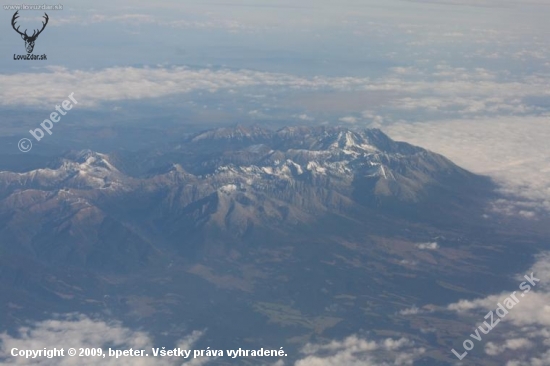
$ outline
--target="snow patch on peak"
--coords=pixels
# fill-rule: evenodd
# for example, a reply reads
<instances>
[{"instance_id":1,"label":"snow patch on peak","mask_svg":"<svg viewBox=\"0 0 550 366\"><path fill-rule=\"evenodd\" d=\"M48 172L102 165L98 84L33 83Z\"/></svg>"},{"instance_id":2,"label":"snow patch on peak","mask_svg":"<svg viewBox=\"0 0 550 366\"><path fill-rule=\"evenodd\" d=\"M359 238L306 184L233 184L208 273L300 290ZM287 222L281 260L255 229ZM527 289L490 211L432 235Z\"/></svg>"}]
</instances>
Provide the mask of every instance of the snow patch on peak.
<instances>
[{"instance_id":1,"label":"snow patch on peak","mask_svg":"<svg viewBox=\"0 0 550 366\"><path fill-rule=\"evenodd\" d=\"M218 189L219 192L222 193L229 195L237 191L238 191L238 189L237 185L233 184L228 184L223 186Z\"/></svg>"},{"instance_id":2,"label":"snow patch on peak","mask_svg":"<svg viewBox=\"0 0 550 366\"><path fill-rule=\"evenodd\" d=\"M309 170L309 171L321 174L326 174L327 169L323 167L320 166L319 163L313 161L309 161L307 165L307 170Z\"/></svg>"}]
</instances>

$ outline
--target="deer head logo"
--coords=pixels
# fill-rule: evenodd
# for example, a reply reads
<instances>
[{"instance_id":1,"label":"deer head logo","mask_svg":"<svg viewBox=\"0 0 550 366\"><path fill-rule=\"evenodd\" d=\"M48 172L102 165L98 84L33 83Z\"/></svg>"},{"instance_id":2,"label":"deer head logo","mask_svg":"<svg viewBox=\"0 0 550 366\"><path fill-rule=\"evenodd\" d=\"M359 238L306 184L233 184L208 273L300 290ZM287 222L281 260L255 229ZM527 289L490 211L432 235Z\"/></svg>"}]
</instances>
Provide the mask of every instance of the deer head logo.
<instances>
[{"instance_id":1,"label":"deer head logo","mask_svg":"<svg viewBox=\"0 0 550 366\"><path fill-rule=\"evenodd\" d=\"M13 15L12 22L12 26L15 31L20 34L22 38L25 42L25 46L28 54L32 53L34 48L36 39L42 32L45 28L48 23L49 19L48 15L45 13L43 25L41 30L34 30L33 34L30 37L27 33L27 30L24 32L19 31L19 25L16 29L16 20L19 18L18 11Z\"/></svg>"}]
</instances>

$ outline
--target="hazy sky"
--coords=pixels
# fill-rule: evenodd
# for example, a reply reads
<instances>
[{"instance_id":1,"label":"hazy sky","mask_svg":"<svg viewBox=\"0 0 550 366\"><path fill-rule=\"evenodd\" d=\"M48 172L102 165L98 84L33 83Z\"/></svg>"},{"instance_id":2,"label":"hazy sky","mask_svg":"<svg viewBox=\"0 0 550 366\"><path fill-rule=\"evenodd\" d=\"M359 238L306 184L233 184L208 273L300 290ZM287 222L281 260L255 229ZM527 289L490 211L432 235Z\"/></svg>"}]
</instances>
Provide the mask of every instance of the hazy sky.
<instances>
[{"instance_id":1,"label":"hazy sky","mask_svg":"<svg viewBox=\"0 0 550 366\"><path fill-rule=\"evenodd\" d=\"M343 124L357 127L376 126L390 132L392 136L414 142L444 154L475 172L493 175L511 191L538 203L538 207L549 207L550 183L547 172L550 94L549 0L431 0L405 1L391 0L331 1L295 0L261 1L98 1L65 3L63 11L48 11L50 22L36 42L34 54L47 54L48 61L14 61L13 54L25 54L24 42L11 28L10 20L15 10L1 10L0 77L0 109L4 111L0 126L1 136L19 135L22 123L34 124L34 115L47 112L72 92L80 98L80 120L107 124L139 117L157 125L164 123L160 111L167 119L211 125L228 123L313 124ZM22 28L36 29L41 23L42 11L21 11L18 21ZM531 209L524 207L520 211L532 216Z\"/></svg>"}]
</instances>

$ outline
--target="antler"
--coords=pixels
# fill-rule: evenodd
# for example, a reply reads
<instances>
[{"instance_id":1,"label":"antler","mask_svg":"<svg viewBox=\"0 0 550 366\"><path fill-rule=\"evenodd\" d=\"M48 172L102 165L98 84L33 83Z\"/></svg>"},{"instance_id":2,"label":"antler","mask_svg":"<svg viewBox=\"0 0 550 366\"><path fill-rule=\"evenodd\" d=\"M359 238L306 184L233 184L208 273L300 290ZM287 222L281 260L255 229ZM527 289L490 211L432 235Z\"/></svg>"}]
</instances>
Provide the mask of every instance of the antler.
<instances>
[{"instance_id":1,"label":"antler","mask_svg":"<svg viewBox=\"0 0 550 366\"><path fill-rule=\"evenodd\" d=\"M16 12L13 16L12 21L12 26L14 30L22 36L27 36L26 31L25 29L25 33L20 32L19 30L20 26L19 25L16 29L16 21L19 17L18 12L17 10Z\"/></svg>"},{"instance_id":2,"label":"antler","mask_svg":"<svg viewBox=\"0 0 550 366\"><path fill-rule=\"evenodd\" d=\"M42 29L37 32L37 30L34 31L32 36L29 38L34 38L38 37L38 36L45 28L48 23L49 19L48 15L45 13L44 19L45 17L45 22L43 22L43 25Z\"/></svg>"}]
</instances>

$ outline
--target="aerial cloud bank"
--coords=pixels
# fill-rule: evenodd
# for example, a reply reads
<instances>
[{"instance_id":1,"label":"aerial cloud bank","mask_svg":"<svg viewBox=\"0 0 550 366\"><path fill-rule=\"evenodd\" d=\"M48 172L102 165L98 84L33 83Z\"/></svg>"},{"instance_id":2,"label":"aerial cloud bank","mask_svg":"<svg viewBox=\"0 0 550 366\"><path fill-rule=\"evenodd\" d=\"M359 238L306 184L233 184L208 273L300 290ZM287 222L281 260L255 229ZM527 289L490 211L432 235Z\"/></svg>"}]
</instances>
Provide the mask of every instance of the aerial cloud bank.
<instances>
[{"instance_id":1,"label":"aerial cloud bank","mask_svg":"<svg viewBox=\"0 0 550 366\"><path fill-rule=\"evenodd\" d=\"M412 365L426 350L421 347L416 347L414 342L406 338L396 339L389 338L379 341L371 341L355 336L351 336L341 341L335 341L325 344L307 344L302 351L306 356L295 363L295 366L367 366Z\"/></svg>"},{"instance_id":2,"label":"aerial cloud bank","mask_svg":"<svg viewBox=\"0 0 550 366\"><path fill-rule=\"evenodd\" d=\"M66 357L29 359L11 356L11 350L15 348L22 350L34 350L60 348L64 348L66 353L68 348L92 348L135 349L149 349L155 346L153 340L147 333L140 331L134 331L117 322L108 322L91 318L80 314L64 315L55 319L45 320L28 327L21 327L17 335L11 336L6 333L0 334L0 364L5 365L31 365L52 366L93 365L140 366L158 365L162 366L181 365L181 360L169 357L156 358L152 357L123 357L119 358L83 357ZM202 336L202 332L195 331L177 343L177 347L190 350L195 343ZM208 360L197 358L183 364L190 366L199 366L205 364Z\"/></svg>"},{"instance_id":3,"label":"aerial cloud bank","mask_svg":"<svg viewBox=\"0 0 550 366\"><path fill-rule=\"evenodd\" d=\"M68 357L46 358L42 357L31 359L11 356L11 349L30 350L64 348L66 353L68 348L101 348L105 350L109 348L124 350L132 348L146 350L157 346L147 332L131 330L118 322L108 322L79 314L70 314L38 322L31 326L21 327L16 335L0 334L0 364L5 365L30 365L53 366L89 365L146 366L152 365L159 366L198 366L205 365L214 360L213 358L200 358L183 361L176 357L122 357L117 359L113 357ZM324 344L316 344L310 343L304 346L301 352L302 356L293 366L368 366L411 365L425 352L424 348L416 346L414 342L405 338L395 339L389 338L378 341L372 341L353 335L341 341L334 341ZM190 350L202 336L204 332L194 331L177 343L175 347ZM283 360L279 360L271 366L282 366L286 364Z\"/></svg>"},{"instance_id":4,"label":"aerial cloud bank","mask_svg":"<svg viewBox=\"0 0 550 366\"><path fill-rule=\"evenodd\" d=\"M442 154L461 166L476 173L492 176L501 186L502 192L518 199L503 200L495 203L495 209L506 213L520 215L528 218L536 217L539 210L550 211L550 142L550 125L548 116L531 117L502 117L453 120L417 123L398 123L383 128L392 138L409 142Z\"/></svg>"},{"instance_id":5,"label":"aerial cloud bank","mask_svg":"<svg viewBox=\"0 0 550 366\"><path fill-rule=\"evenodd\" d=\"M484 351L486 355L499 358L504 366L541 366L550 365L550 311L550 286L549 282L550 253L542 253L538 258L535 264L525 273L533 273L535 278L540 279L527 294L517 289L517 297L520 301L509 310L505 317L494 316L495 330L491 331L491 341L484 344ZM471 319L476 316L484 316L487 311L495 310L497 303L501 302L511 293L505 293L472 300L463 300L449 305L447 309L457 313L467 319ZM518 284L526 279L518 274ZM497 324L497 319L501 320L502 324ZM472 328L476 327L472 323ZM484 335L480 333L484 339Z\"/></svg>"},{"instance_id":6,"label":"aerial cloud bank","mask_svg":"<svg viewBox=\"0 0 550 366\"><path fill-rule=\"evenodd\" d=\"M335 78L304 78L291 75L243 70L233 70L191 69L186 67L152 68L117 67L94 71L69 70L61 67L51 67L41 73L0 74L0 105L49 106L56 103L68 93L75 92L84 106L93 107L102 102L109 102L125 100L136 100L158 98L197 91L207 91L214 92L221 89L230 90L251 87L285 88L315 90L329 89L340 90L351 90L368 85L368 79L347 77Z\"/></svg>"},{"instance_id":7,"label":"aerial cloud bank","mask_svg":"<svg viewBox=\"0 0 550 366\"><path fill-rule=\"evenodd\" d=\"M398 68L392 69L388 75L374 79L357 77L305 77L288 74L246 70L220 69L193 69L185 67L115 67L98 70L73 70L61 67L49 67L34 73L0 74L0 106L51 106L64 96L73 92L81 97L84 106L94 107L103 102L152 99L199 91L213 92L223 90L236 92L255 87L268 92L282 92L289 90L342 92L347 91L382 93L388 97L384 108L392 114L436 113L441 116L460 116L469 117L487 114L511 114L520 115L544 113L548 109L532 99L546 97L549 76L532 76L510 81L506 76L479 68L472 70L440 65L431 72L416 70L424 75L420 80L412 73L404 73ZM342 117L342 122L353 123L368 119L350 115Z\"/></svg>"}]
</instances>

